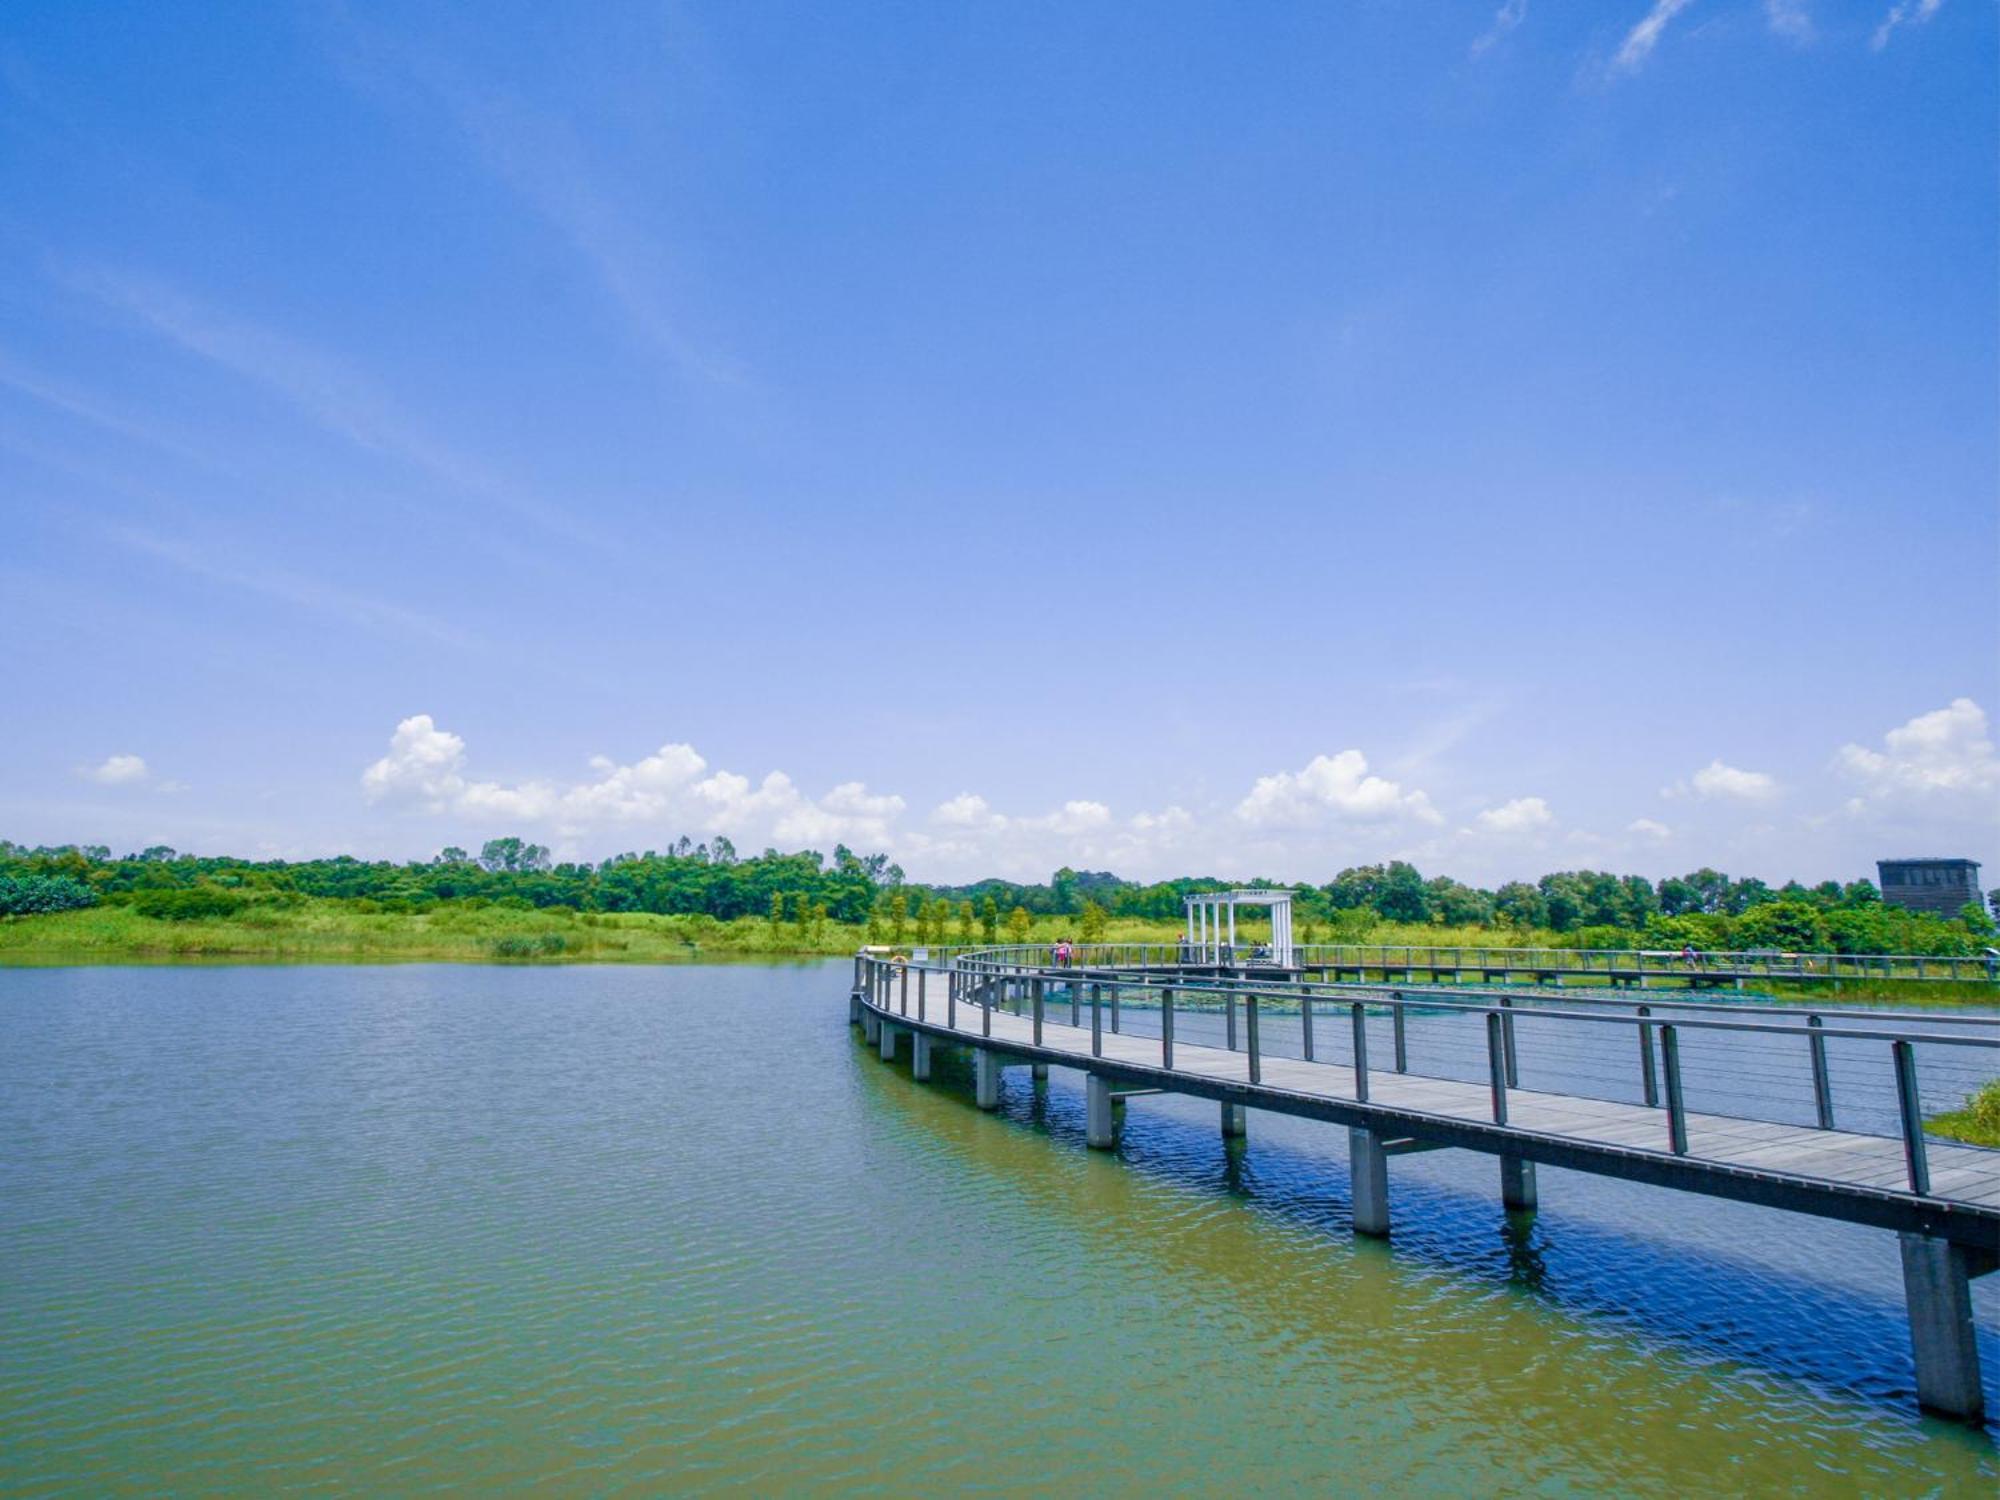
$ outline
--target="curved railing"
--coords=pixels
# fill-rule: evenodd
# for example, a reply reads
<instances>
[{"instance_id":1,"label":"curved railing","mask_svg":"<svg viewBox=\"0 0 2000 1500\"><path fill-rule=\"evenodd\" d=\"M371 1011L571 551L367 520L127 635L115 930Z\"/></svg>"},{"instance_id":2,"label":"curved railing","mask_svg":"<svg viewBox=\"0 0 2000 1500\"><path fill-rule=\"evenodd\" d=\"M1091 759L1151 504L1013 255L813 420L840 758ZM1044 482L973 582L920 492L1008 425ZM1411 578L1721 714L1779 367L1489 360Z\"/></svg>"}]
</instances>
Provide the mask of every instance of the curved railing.
<instances>
[{"instance_id":1,"label":"curved railing","mask_svg":"<svg viewBox=\"0 0 2000 1500\"><path fill-rule=\"evenodd\" d=\"M1040 944L934 951L927 966L866 950L856 960L856 988L911 1016L908 976L917 975L916 1016L941 999L949 1028L959 1029L961 1006L991 1035L995 1010L1032 1019L1037 1043L1050 1013L1090 1030L1092 1056L1103 1057L1105 1035L1150 1038L1158 1045L1159 1067L1172 1070L1177 1038L1244 1053L1250 1082L1259 1083L1266 1058L1285 1057L1351 1068L1354 1098L1367 1101L1370 1076L1392 1073L1491 1085L1495 1123L1505 1125L1507 1090L1524 1088L1661 1110L1664 1149L1684 1157L1691 1097L1732 1118L1900 1138L1909 1192L1931 1194L1926 1114L1951 1107L2000 1072L2000 1015L1955 1012L1941 1017L1896 1011L1723 1001L1649 992L1646 998L1315 980L1182 965L1170 946L1114 944L1077 947L1069 964L1052 963ZM943 996L929 994L932 975L943 985Z\"/></svg>"},{"instance_id":2,"label":"curved railing","mask_svg":"<svg viewBox=\"0 0 2000 1500\"><path fill-rule=\"evenodd\" d=\"M1288 970L1332 978L1348 975L1474 974L1504 979L1593 977L1613 983L1651 979L1700 986L1751 979L1816 983L1847 981L1950 983L2000 983L2000 947L1985 955L1844 954L1763 949L1685 952L1678 949L1599 949L1294 943ZM1217 957L1205 959L1199 946L1186 943L1105 943L1074 945L1092 961L1119 967L1186 966L1268 969L1278 967L1256 942L1221 945ZM931 955L1005 951L1051 956L1052 945L960 945L930 945Z\"/></svg>"}]
</instances>

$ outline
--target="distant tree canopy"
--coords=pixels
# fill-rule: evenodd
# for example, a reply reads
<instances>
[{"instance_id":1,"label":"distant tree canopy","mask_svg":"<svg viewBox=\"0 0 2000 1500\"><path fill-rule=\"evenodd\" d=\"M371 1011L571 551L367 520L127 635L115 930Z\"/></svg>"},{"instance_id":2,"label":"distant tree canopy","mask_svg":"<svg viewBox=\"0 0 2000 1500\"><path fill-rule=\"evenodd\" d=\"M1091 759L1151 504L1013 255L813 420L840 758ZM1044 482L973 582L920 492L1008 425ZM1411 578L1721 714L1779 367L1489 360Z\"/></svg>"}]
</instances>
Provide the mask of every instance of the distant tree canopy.
<instances>
[{"instance_id":1,"label":"distant tree canopy","mask_svg":"<svg viewBox=\"0 0 2000 1500\"><path fill-rule=\"evenodd\" d=\"M621 853L599 862L557 862L543 845L512 836L486 840L475 856L455 845L422 862L365 861L346 856L306 861L258 861L184 854L162 845L114 858L105 846L28 847L0 840L0 916L33 916L109 901L164 920L226 915L249 903L328 898L370 903L366 909L394 914L456 903L762 919L806 927L825 921L863 925L884 941L971 942L1026 935L1036 918L1074 918L1073 934L1090 935L1121 919L1180 920L1187 895L1236 887L1294 890L1298 921L1338 941L1360 940L1380 922L1536 934L1575 944L1968 954L1995 940L1993 922L1974 904L1952 920L1885 904L1870 882L1771 885L1707 869L1659 880L1588 870L1561 871L1484 890L1443 876L1426 878L1407 861L1349 867L1318 887L1186 877L1146 884L1065 866L1040 885L987 880L961 886L918 886L883 854L860 855L839 844L830 859L813 851L742 854L723 836L700 843L683 836L663 850Z\"/></svg>"}]
</instances>

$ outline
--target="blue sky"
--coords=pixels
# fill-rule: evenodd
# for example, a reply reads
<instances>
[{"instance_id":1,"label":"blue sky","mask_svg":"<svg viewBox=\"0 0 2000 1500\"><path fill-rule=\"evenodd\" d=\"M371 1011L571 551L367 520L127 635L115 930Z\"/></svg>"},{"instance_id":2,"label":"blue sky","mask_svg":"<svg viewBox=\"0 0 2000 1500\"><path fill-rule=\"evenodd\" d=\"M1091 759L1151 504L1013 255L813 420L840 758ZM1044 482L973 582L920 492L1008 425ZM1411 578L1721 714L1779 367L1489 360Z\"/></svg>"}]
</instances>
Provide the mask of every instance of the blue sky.
<instances>
[{"instance_id":1,"label":"blue sky","mask_svg":"<svg viewBox=\"0 0 2000 1500\"><path fill-rule=\"evenodd\" d=\"M725 831L741 846L888 848L916 877L1040 876L1056 865L1313 879L1389 856L1480 881L1576 866L1853 878L1884 854L2000 855L2000 599L1996 8L1978 0L1641 0L1279 5L80 5L28 1L0 17L0 591L8 615L0 836L245 853L411 855L515 831L587 858Z\"/></svg>"}]
</instances>

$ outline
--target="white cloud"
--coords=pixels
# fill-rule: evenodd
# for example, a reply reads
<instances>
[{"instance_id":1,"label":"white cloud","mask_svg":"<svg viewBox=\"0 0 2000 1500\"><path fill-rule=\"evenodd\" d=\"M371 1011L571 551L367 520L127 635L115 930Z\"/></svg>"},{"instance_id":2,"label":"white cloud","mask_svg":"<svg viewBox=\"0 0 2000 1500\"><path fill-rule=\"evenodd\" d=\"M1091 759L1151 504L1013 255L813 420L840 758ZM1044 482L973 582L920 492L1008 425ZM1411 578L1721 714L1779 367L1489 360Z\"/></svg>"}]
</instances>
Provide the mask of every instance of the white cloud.
<instances>
[{"instance_id":1,"label":"white cloud","mask_svg":"<svg viewBox=\"0 0 2000 1500\"><path fill-rule=\"evenodd\" d=\"M1326 820L1379 822L1406 819L1435 824L1442 820L1423 791L1404 791L1399 783L1369 773L1367 759L1360 750L1348 749L1333 756L1319 755L1299 772L1280 772L1258 778L1236 810L1238 818L1252 826L1268 828L1313 826Z\"/></svg>"},{"instance_id":2,"label":"white cloud","mask_svg":"<svg viewBox=\"0 0 2000 1500\"><path fill-rule=\"evenodd\" d=\"M1900 0L1885 15L1871 39L1872 50L1880 51L1886 46L1893 32L1901 26L1924 24L1931 20L1942 7L1943 0Z\"/></svg>"},{"instance_id":3,"label":"white cloud","mask_svg":"<svg viewBox=\"0 0 2000 1500\"><path fill-rule=\"evenodd\" d=\"M1806 45L1815 38L1815 27L1803 0L1764 0L1764 12L1768 28L1774 34L1796 45Z\"/></svg>"},{"instance_id":4,"label":"white cloud","mask_svg":"<svg viewBox=\"0 0 2000 1500\"><path fill-rule=\"evenodd\" d=\"M1666 825L1656 820L1644 816L1636 819L1627 826L1627 832L1656 840L1664 840L1671 836L1671 829Z\"/></svg>"},{"instance_id":5,"label":"white cloud","mask_svg":"<svg viewBox=\"0 0 2000 1500\"><path fill-rule=\"evenodd\" d=\"M1518 835L1548 828L1555 822L1554 817L1545 799L1538 796L1515 797L1499 806L1481 811L1474 820L1480 832L1499 835Z\"/></svg>"},{"instance_id":6,"label":"white cloud","mask_svg":"<svg viewBox=\"0 0 2000 1500\"><path fill-rule=\"evenodd\" d=\"M1945 707L1915 717L1886 734L1880 751L1849 743L1836 756L1836 767L1863 786L1866 797L1920 803L1945 799L1984 799L1989 818L1995 810L1990 799L2000 791L2000 759L1989 736L1985 711L1970 698L1960 697Z\"/></svg>"},{"instance_id":7,"label":"white cloud","mask_svg":"<svg viewBox=\"0 0 2000 1500\"><path fill-rule=\"evenodd\" d=\"M891 826L906 807L901 797L871 793L862 782L842 783L817 801L805 795L784 772L772 771L758 783L728 770L709 771L707 762L688 744L671 743L628 765L599 756L589 762L593 777L567 786L536 780L512 784L467 779L463 738L437 726L430 715L414 715L397 725L388 754L363 771L362 787L369 800L419 806L427 812L550 825L559 835L574 836L591 829L628 824L648 825L663 833L723 834L742 841L770 840L794 848L854 841L885 848L891 843Z\"/></svg>"},{"instance_id":8,"label":"white cloud","mask_svg":"<svg viewBox=\"0 0 2000 1500\"><path fill-rule=\"evenodd\" d=\"M945 827L975 829L997 829L1006 826L1006 818L992 810L984 797L967 792L950 799L933 810L931 818L934 823Z\"/></svg>"},{"instance_id":9,"label":"white cloud","mask_svg":"<svg viewBox=\"0 0 2000 1500\"><path fill-rule=\"evenodd\" d=\"M465 785L461 772L465 747L462 737L437 728L430 714L420 714L401 720L392 736L389 753L364 770L362 780L364 792L370 801L407 800L422 802L432 811L439 811L463 792Z\"/></svg>"},{"instance_id":10,"label":"white cloud","mask_svg":"<svg viewBox=\"0 0 2000 1500\"><path fill-rule=\"evenodd\" d=\"M1631 29L1615 57L1613 67L1631 73L1644 64L1667 26L1693 0L1656 0L1648 14Z\"/></svg>"},{"instance_id":11,"label":"white cloud","mask_svg":"<svg viewBox=\"0 0 2000 1500\"><path fill-rule=\"evenodd\" d=\"M114 754L95 766L78 767L77 775L106 786L129 785L145 781L151 773L143 757L133 754Z\"/></svg>"},{"instance_id":12,"label":"white cloud","mask_svg":"<svg viewBox=\"0 0 2000 1500\"><path fill-rule=\"evenodd\" d=\"M1694 773L1690 782L1678 782L1662 790L1662 795L1669 798L1683 798L1691 796L1703 801L1730 800L1757 803L1770 801L1778 795L1780 787L1775 777L1768 773L1742 769L1728 765L1718 758Z\"/></svg>"},{"instance_id":13,"label":"white cloud","mask_svg":"<svg viewBox=\"0 0 2000 1500\"><path fill-rule=\"evenodd\" d=\"M1528 11L1528 0L1505 0L1496 12L1488 29L1472 43L1470 50L1473 56L1483 55L1523 22Z\"/></svg>"}]
</instances>

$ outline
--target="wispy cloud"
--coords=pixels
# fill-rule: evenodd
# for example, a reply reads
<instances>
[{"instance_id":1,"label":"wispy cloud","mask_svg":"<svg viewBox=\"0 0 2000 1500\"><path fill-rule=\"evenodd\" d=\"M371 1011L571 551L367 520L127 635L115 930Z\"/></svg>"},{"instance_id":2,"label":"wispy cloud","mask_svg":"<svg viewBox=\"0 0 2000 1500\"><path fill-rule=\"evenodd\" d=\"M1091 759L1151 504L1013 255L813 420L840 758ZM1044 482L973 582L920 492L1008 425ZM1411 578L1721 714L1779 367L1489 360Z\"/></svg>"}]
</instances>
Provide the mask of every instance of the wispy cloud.
<instances>
[{"instance_id":1,"label":"wispy cloud","mask_svg":"<svg viewBox=\"0 0 2000 1500\"><path fill-rule=\"evenodd\" d=\"M568 539L604 546L601 539L566 513L519 493L480 463L424 432L382 391L334 357L269 328L208 305L154 277L87 266L62 273L69 284L130 315L187 351L272 391L321 427L362 449L405 463L464 495L498 505Z\"/></svg>"},{"instance_id":2,"label":"wispy cloud","mask_svg":"<svg viewBox=\"0 0 2000 1500\"><path fill-rule=\"evenodd\" d=\"M402 605L361 594L281 569L235 567L216 561L194 546L134 528L107 528L101 533L116 544L159 560L187 574L257 594L300 609L332 615L368 629L405 635L462 648L476 643L474 636L458 627Z\"/></svg>"},{"instance_id":3,"label":"wispy cloud","mask_svg":"<svg viewBox=\"0 0 2000 1500\"><path fill-rule=\"evenodd\" d=\"M1656 0L1648 14L1630 30L1614 59L1613 68L1627 72L1634 72L1642 66L1654 49L1667 26L1693 0Z\"/></svg>"},{"instance_id":4,"label":"wispy cloud","mask_svg":"<svg viewBox=\"0 0 2000 1500\"><path fill-rule=\"evenodd\" d=\"M1504 0L1494 16L1487 30L1474 40L1470 47L1471 56L1481 56L1495 46L1524 21L1528 10L1528 0Z\"/></svg>"},{"instance_id":5,"label":"wispy cloud","mask_svg":"<svg viewBox=\"0 0 2000 1500\"><path fill-rule=\"evenodd\" d=\"M399 88L416 90L426 101L442 108L481 167L506 185L568 243L641 337L666 357L683 377L712 385L741 385L743 369L691 336L668 291L667 251L639 227L572 124L501 91L481 85L446 57L362 26L347 17L333 61L341 75L363 93L379 96Z\"/></svg>"},{"instance_id":6,"label":"wispy cloud","mask_svg":"<svg viewBox=\"0 0 2000 1500\"><path fill-rule=\"evenodd\" d=\"M147 444L176 456L213 467L221 467L212 454L183 442L153 425L112 408L97 397L16 361L0 350L0 385L63 413L123 437Z\"/></svg>"},{"instance_id":7,"label":"wispy cloud","mask_svg":"<svg viewBox=\"0 0 2000 1500\"><path fill-rule=\"evenodd\" d=\"M1901 27L1924 24L1930 21L1942 8L1943 0L1900 0L1885 15L1872 37L1870 46L1879 52L1887 45L1894 31Z\"/></svg>"},{"instance_id":8,"label":"wispy cloud","mask_svg":"<svg viewBox=\"0 0 2000 1500\"><path fill-rule=\"evenodd\" d=\"M1764 13L1769 31L1794 45L1804 46L1815 40L1816 30L1804 0L1764 0Z\"/></svg>"}]
</instances>

